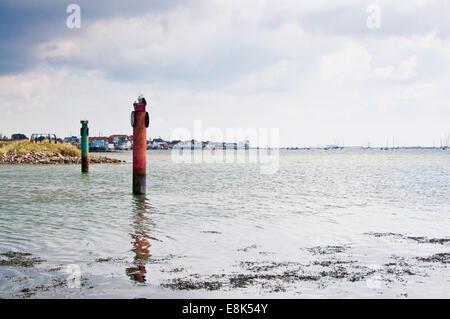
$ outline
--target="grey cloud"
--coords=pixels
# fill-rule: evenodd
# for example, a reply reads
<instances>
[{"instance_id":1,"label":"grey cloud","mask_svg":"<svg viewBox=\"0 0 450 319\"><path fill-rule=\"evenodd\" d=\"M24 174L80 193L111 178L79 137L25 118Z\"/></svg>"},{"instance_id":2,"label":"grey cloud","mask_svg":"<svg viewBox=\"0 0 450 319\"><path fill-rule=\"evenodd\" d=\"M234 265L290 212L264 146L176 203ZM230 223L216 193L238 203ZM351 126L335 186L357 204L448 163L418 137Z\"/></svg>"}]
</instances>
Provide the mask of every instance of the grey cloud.
<instances>
[{"instance_id":1,"label":"grey cloud","mask_svg":"<svg viewBox=\"0 0 450 319\"><path fill-rule=\"evenodd\" d=\"M71 1L49 0L40 1L20 0L5 0L0 3L0 74L9 74L26 70L36 65L39 61L35 58L33 50L39 44L56 37L70 37L76 35L76 30L68 29L66 25L67 14L66 9L69 4L75 3L81 6L82 22L83 28L87 28L98 19L116 17L128 17L143 14L147 12L162 13L175 8L183 4L185 0L156 0L148 1L134 0L126 1L116 0L100 1L78 0Z\"/></svg>"}]
</instances>

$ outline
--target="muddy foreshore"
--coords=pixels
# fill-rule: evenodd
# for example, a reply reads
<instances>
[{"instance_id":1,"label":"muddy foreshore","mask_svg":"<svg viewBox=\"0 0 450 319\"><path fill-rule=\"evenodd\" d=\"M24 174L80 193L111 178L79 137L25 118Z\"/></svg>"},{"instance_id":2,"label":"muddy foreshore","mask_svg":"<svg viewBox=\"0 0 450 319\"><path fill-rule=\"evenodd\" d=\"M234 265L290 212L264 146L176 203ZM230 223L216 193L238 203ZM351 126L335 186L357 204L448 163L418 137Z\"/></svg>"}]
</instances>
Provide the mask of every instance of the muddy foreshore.
<instances>
[{"instance_id":1,"label":"muddy foreshore","mask_svg":"<svg viewBox=\"0 0 450 319\"><path fill-rule=\"evenodd\" d=\"M161 265L161 271L172 275L160 282L160 287L172 290L201 290L212 291L216 290L228 291L236 289L244 289L254 286L266 293L277 293L291 291L297 295L302 293L302 287L308 285L317 289L323 289L330 285L338 286L342 282L357 284L365 281L370 289L380 289L385 286L388 290L396 283L405 288L399 291L397 297L402 298L408 297L406 282L415 278L420 282L429 277L426 269L445 269L450 261L450 253L446 252L429 255L404 257L392 255L389 262L375 267L365 265L351 254L351 246L315 246L317 247L302 248L309 252L313 259L309 261L295 260L280 262L265 260L249 260L241 261L234 265L235 270L227 273L216 273L205 275L194 273L183 267L167 268L167 262L175 258L181 258L186 256L169 255L147 260L146 264ZM44 265L46 260L27 252L19 252L9 251L0 254L0 267L20 268L24 271L22 275L5 276L6 281L16 284L18 289L10 296L14 298L40 298L39 293L53 291L56 295L59 289L68 287L68 278L63 265ZM433 238L409 236L391 233L367 233L366 235L377 237L395 237L396 239L417 241L442 246L448 246L450 238ZM86 266L90 266L94 263L102 263L115 264L127 267L133 266L135 262L124 257L97 258ZM36 278L25 270L38 267L47 274L46 281L36 285ZM80 278L80 289L92 289L96 288L90 275L86 274ZM238 250L246 253L259 248L256 244ZM260 251L265 254L269 252Z\"/></svg>"},{"instance_id":2,"label":"muddy foreshore","mask_svg":"<svg viewBox=\"0 0 450 319\"><path fill-rule=\"evenodd\" d=\"M20 154L16 151L13 150L5 154L0 154L0 164L81 164L81 157L63 154L58 152L50 153L38 151L32 151L26 154ZM94 156L90 155L89 157L90 163L94 164L103 163L123 163L124 161L116 159L100 156Z\"/></svg>"}]
</instances>

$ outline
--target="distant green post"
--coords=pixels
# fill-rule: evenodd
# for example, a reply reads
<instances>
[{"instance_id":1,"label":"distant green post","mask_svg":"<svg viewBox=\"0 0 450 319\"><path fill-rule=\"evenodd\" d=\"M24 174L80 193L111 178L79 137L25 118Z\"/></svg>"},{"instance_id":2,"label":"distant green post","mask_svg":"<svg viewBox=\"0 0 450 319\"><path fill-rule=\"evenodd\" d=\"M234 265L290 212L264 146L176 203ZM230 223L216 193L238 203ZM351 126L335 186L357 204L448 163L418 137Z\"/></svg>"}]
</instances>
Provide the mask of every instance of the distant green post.
<instances>
[{"instance_id":1,"label":"distant green post","mask_svg":"<svg viewBox=\"0 0 450 319\"><path fill-rule=\"evenodd\" d=\"M82 172L87 174L89 166L88 147L88 135L89 137L88 121L86 120L82 120L81 122L82 126L80 131L81 139L81 152L82 162L81 160L82 166Z\"/></svg>"}]
</instances>

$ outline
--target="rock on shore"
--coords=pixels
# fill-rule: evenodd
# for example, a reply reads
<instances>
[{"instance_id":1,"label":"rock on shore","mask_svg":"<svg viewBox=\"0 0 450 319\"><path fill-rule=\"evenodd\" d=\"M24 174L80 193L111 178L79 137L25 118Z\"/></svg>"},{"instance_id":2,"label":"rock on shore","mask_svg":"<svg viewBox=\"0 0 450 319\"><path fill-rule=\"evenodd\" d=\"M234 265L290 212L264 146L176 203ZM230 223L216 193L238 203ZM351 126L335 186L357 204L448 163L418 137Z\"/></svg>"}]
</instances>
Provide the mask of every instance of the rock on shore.
<instances>
[{"instance_id":1,"label":"rock on shore","mask_svg":"<svg viewBox=\"0 0 450 319\"><path fill-rule=\"evenodd\" d=\"M81 164L81 158L76 156L64 155L60 153L52 153L50 154L45 152L33 151L29 153L23 155L19 154L15 151L11 151L5 154L0 154L0 164ZM90 162L94 164L101 163L121 163L126 162L121 160L100 156L89 156Z\"/></svg>"}]
</instances>

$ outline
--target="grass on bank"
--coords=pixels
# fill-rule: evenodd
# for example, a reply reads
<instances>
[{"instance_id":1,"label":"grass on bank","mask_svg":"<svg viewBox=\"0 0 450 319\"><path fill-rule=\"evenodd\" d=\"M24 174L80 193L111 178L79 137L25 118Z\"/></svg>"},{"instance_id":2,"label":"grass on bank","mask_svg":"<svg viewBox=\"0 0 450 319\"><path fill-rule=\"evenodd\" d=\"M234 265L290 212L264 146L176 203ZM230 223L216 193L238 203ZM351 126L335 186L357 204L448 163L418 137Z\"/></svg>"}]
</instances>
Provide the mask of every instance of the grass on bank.
<instances>
[{"instance_id":1,"label":"grass on bank","mask_svg":"<svg viewBox=\"0 0 450 319\"><path fill-rule=\"evenodd\" d=\"M37 152L43 152L49 155L58 153L62 155L68 156L72 156L81 157L81 151L75 146L69 143L65 143L51 144L47 142L37 143L31 143L28 141L19 141L21 142L13 141L0 141L0 154L4 154L16 150L17 155L25 155L31 153L32 151Z\"/></svg>"}]
</instances>

